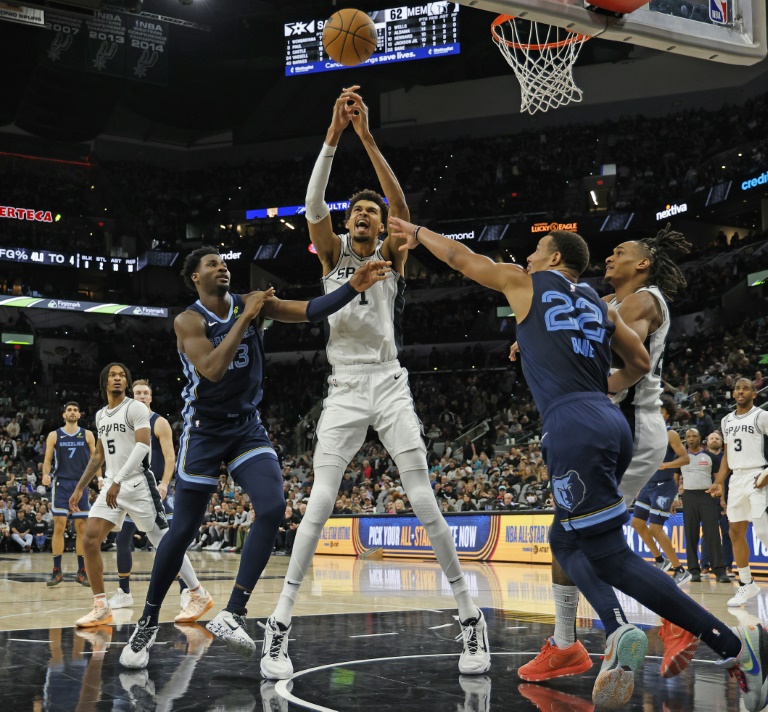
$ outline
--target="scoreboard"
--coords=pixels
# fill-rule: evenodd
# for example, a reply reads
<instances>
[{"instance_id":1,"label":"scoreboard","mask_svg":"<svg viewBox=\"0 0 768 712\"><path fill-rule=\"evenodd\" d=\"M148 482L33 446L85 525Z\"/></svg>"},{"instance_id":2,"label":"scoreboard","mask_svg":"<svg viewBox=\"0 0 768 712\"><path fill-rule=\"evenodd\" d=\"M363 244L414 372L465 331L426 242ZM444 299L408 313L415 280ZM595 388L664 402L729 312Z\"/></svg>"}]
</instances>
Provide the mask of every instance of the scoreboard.
<instances>
[{"instance_id":1,"label":"scoreboard","mask_svg":"<svg viewBox=\"0 0 768 712\"><path fill-rule=\"evenodd\" d=\"M375 23L378 35L378 43L375 53L360 66L373 66L456 54L460 53L458 18L460 4L454 2L437 1L415 6L403 6L367 13ZM286 77L349 68L335 62L327 56L322 43L322 34L327 18L287 23L284 27L286 42Z\"/></svg>"}]
</instances>

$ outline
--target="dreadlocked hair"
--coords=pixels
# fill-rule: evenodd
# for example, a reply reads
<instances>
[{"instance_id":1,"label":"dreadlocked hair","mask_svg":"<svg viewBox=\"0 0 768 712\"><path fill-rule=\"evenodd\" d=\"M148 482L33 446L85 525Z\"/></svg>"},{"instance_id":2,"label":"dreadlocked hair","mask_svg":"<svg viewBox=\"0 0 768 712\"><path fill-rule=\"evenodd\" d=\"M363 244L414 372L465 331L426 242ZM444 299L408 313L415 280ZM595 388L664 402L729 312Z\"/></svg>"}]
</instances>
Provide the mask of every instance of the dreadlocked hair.
<instances>
[{"instance_id":1,"label":"dreadlocked hair","mask_svg":"<svg viewBox=\"0 0 768 712\"><path fill-rule=\"evenodd\" d=\"M664 229L660 230L655 237L645 238L638 241L640 245L644 247L648 257L651 261L648 282L658 287L667 299L672 299L687 283L685 277L673 258L676 255L681 256L689 253L692 246L685 238L683 234L672 229L671 223L667 223Z\"/></svg>"}]
</instances>

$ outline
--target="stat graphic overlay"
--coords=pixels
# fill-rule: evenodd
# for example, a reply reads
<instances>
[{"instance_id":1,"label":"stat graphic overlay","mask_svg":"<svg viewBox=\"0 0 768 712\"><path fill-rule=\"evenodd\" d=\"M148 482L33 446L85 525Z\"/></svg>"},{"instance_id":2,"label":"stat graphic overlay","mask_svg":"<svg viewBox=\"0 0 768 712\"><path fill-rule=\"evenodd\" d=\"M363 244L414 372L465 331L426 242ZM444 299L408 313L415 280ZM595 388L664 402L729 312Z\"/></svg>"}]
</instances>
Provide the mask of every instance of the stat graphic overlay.
<instances>
[{"instance_id":1,"label":"stat graphic overlay","mask_svg":"<svg viewBox=\"0 0 768 712\"><path fill-rule=\"evenodd\" d=\"M460 52L458 19L459 3L438 1L414 6L404 6L367 13L375 24L378 35L378 43L375 53L360 66L374 66L406 61L454 55ZM286 76L294 76L349 68L329 58L322 44L323 29L328 18L289 22L284 25L286 44Z\"/></svg>"}]
</instances>

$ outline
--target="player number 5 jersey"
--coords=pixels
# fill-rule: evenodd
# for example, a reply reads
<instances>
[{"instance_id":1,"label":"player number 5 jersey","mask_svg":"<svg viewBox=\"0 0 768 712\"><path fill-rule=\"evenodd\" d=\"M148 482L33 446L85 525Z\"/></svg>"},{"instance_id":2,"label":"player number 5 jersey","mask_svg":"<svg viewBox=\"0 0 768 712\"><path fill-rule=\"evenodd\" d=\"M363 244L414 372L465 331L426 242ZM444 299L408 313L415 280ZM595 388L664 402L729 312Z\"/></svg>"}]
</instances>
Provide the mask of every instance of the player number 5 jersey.
<instances>
[{"instance_id":1,"label":"player number 5 jersey","mask_svg":"<svg viewBox=\"0 0 768 712\"><path fill-rule=\"evenodd\" d=\"M135 432L143 428L150 429L150 411L145 405L131 398L126 397L113 411L106 406L97 412L95 419L98 436L101 442L105 456L106 468L105 477L112 479L124 465L135 445ZM150 468L150 458L148 455L134 473L130 473L126 480L139 476L144 477L144 470Z\"/></svg>"}]
</instances>

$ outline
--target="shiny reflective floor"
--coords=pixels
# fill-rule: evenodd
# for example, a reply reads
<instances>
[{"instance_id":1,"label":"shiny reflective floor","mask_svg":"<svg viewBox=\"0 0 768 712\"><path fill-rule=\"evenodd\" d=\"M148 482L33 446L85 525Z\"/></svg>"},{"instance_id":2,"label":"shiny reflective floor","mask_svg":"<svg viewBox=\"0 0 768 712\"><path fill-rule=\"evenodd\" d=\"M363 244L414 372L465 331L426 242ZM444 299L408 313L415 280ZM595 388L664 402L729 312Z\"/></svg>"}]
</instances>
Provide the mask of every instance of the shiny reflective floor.
<instances>
[{"instance_id":1,"label":"shiny reflective floor","mask_svg":"<svg viewBox=\"0 0 768 712\"><path fill-rule=\"evenodd\" d=\"M593 710L591 694L605 640L588 605L579 608L579 636L596 661L590 672L543 685L524 684L516 675L516 668L535 654L552 631L553 605L548 567L467 563L464 567L475 599L486 611L494 666L486 676L461 677L456 668L460 645L449 586L435 562L375 561L343 557L316 557L296 605L290 651L296 672L291 682L267 683L260 678L257 659L242 659L209 634L202 625L176 625L170 622L178 610L178 591L172 590L164 606L161 629L147 671L129 672L119 667L119 653L141 611L153 554L137 553L134 558L133 608L117 611L112 625L86 631L73 630L73 621L91 607L90 591L74 582L74 555L64 556L66 581L53 589L45 586L52 559L42 554L0 556L0 698L12 710L180 710L284 712L288 710L388 710L430 712L484 712L492 710L546 710L557 712ZM702 644L690 669L670 681L659 677L661 647L656 616L622 596L628 618L647 629L651 646L627 710L719 712L739 709L738 689L714 663L715 656ZM684 588L699 602L733 626L768 619L768 589L741 609L726 609L735 586L707 580ZM236 555L202 552L191 555L199 576L218 603L204 618L213 617L226 603L238 562ZM273 557L249 604L249 633L258 641L263 637L258 623L274 608L287 564L286 557ZM104 553L105 572L115 571L115 555ZM116 589L116 575L108 575L108 589Z\"/></svg>"}]
</instances>

